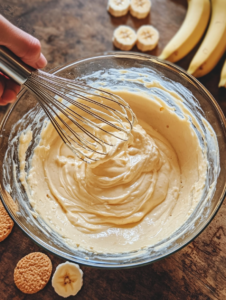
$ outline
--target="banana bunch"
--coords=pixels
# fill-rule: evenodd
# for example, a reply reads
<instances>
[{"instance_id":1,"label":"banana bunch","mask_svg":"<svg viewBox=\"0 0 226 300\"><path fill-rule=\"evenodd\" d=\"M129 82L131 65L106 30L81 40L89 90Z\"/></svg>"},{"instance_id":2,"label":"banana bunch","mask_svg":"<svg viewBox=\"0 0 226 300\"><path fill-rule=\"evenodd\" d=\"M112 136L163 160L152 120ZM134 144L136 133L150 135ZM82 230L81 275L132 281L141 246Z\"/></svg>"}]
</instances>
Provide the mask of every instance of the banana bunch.
<instances>
[{"instance_id":1,"label":"banana bunch","mask_svg":"<svg viewBox=\"0 0 226 300\"><path fill-rule=\"evenodd\" d=\"M210 4L209 0L189 0L188 3L188 8L186 16L179 30L176 34L170 41L163 50L159 57L159 58L168 60L171 62L175 62L181 59L189 53L195 46L201 38L205 30L209 20L210 12Z\"/></svg>"},{"instance_id":2,"label":"banana bunch","mask_svg":"<svg viewBox=\"0 0 226 300\"><path fill-rule=\"evenodd\" d=\"M108 3L107 9L111 15L115 16L116 17L120 17L126 15L130 10L131 15L139 19L143 19L144 18L150 13L151 7L151 1L149 0L109 0Z\"/></svg>"},{"instance_id":3,"label":"banana bunch","mask_svg":"<svg viewBox=\"0 0 226 300\"><path fill-rule=\"evenodd\" d=\"M216 65L226 50L226 0L211 0L212 8L211 19L210 16L210 4L209 0L188 0L188 10L184 21L180 29L163 50L159 58L163 59L167 59L172 62L178 61L190 52L200 40L207 26L210 17L210 22L205 36L197 52L191 62L188 69L188 73L196 77L200 77L205 75L211 71ZM219 86L225 85L226 71L226 67L225 65L222 71L221 80Z\"/></svg>"}]
</instances>

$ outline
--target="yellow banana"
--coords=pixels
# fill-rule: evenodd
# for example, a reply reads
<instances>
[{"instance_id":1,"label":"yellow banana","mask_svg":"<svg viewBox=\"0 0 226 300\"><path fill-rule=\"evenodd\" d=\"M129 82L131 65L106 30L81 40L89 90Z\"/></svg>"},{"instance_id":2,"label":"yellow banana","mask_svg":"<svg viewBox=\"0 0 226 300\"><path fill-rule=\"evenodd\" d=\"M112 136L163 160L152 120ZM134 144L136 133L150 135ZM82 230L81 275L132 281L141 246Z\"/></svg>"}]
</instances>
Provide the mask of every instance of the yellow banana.
<instances>
[{"instance_id":1,"label":"yellow banana","mask_svg":"<svg viewBox=\"0 0 226 300\"><path fill-rule=\"evenodd\" d=\"M222 69L221 74L220 81L218 86L221 87L226 87L226 59Z\"/></svg>"},{"instance_id":2,"label":"yellow banana","mask_svg":"<svg viewBox=\"0 0 226 300\"><path fill-rule=\"evenodd\" d=\"M202 43L190 64L188 69L188 73L189 73L196 77L200 77L205 75L211 71L215 66L218 62L224 53L226 45L226 0L212 0L212 14L210 24L208 30L204 39Z\"/></svg>"},{"instance_id":3,"label":"yellow banana","mask_svg":"<svg viewBox=\"0 0 226 300\"><path fill-rule=\"evenodd\" d=\"M172 62L175 62L181 59L191 51L200 40L207 26L209 20L210 12L210 4L209 0L188 0L188 8L186 16L182 25L179 30L166 46L163 50L159 58L168 60Z\"/></svg>"}]
</instances>

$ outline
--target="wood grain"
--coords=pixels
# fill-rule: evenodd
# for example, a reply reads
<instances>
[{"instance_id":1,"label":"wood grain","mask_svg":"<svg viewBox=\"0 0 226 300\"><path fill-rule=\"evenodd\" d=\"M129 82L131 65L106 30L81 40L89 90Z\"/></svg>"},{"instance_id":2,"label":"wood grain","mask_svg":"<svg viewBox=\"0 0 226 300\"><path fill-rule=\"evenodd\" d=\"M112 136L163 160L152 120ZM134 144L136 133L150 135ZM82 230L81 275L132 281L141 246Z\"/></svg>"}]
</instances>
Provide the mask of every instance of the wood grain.
<instances>
[{"instance_id":1,"label":"wood grain","mask_svg":"<svg viewBox=\"0 0 226 300\"><path fill-rule=\"evenodd\" d=\"M158 47L149 53L153 55L158 55L166 44L179 28L185 16L187 5L187 0L152 0L152 10L150 16L143 20L137 20L129 15L119 18L111 17L106 10L107 0L38 0L34 1L26 0L0 0L0 12L16 25L39 38L41 42L43 51L48 60L48 70L61 64L109 50L114 50L111 39L113 31L118 25L125 24L129 25L136 29L143 24L152 24L160 31L160 41ZM75 299L91 300L119 299L146 300L174 300L178 299L199 300L226 299L226 217L226 204L224 203L215 218L203 233L185 248L171 256L163 260L147 266L128 270L106 270L81 267L84 273L84 286ZM0 300L38 300L43 299L48 300L63 299L54 292L50 282L40 293L32 295L25 295L16 288L13 281L13 271L19 259L33 251L44 251L35 244L15 225L12 233L4 242L0 243ZM224 57L212 72L200 79L213 95L221 106L222 110L226 113L226 89L217 89ZM186 69L198 46L190 54L177 64ZM47 252L53 263L53 269L63 261ZM7 108L3 107L0 111L1 120ZM136 47L132 50L137 51Z\"/></svg>"}]
</instances>

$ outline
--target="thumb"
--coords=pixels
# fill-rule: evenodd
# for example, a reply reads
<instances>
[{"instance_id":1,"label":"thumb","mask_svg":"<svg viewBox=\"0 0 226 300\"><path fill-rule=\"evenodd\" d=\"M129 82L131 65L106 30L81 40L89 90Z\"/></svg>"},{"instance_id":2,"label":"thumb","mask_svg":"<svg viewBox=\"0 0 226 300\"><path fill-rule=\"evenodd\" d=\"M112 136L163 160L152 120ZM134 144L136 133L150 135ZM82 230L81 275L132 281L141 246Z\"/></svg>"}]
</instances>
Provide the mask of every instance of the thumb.
<instances>
[{"instance_id":1,"label":"thumb","mask_svg":"<svg viewBox=\"0 0 226 300\"><path fill-rule=\"evenodd\" d=\"M10 50L16 55L23 61L27 64L35 68L42 68L46 66L47 62L44 56L41 52L41 45L38 39L34 38L34 37L18 28L12 24L1 15L0 16L0 26L1 30L0 41L0 45L6 46Z\"/></svg>"}]
</instances>

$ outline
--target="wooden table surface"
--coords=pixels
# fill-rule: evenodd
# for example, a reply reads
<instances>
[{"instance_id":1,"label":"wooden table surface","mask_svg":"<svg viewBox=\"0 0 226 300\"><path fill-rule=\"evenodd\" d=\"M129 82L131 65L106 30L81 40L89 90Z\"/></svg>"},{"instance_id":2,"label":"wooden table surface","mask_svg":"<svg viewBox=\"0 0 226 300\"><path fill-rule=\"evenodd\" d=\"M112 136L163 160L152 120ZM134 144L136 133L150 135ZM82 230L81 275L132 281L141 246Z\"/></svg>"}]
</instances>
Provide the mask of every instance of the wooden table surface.
<instances>
[{"instance_id":1,"label":"wooden table surface","mask_svg":"<svg viewBox=\"0 0 226 300\"><path fill-rule=\"evenodd\" d=\"M14 24L40 39L43 51L48 60L47 70L58 65L108 50L113 50L112 35L114 28L122 24L127 24L136 29L143 24L152 24L160 31L160 41L158 47L149 54L158 55L166 44L178 29L184 18L187 7L187 0L152 0L152 10L150 16L142 20L138 20L129 15L118 18L111 17L106 10L107 0L38 0L34 1L28 0L0 0L0 12ZM122 270L107 270L81 267L84 273L84 284L81 291L77 294L76 299L90 300L137 299L142 300L149 299L153 300L196 299L202 300L206 299L226 299L226 203L223 204L215 218L204 232L185 248L163 260L144 267ZM62 299L54 291L50 283L39 293L32 295L25 295L16 288L13 281L13 271L19 259L33 251L46 252L35 244L15 225L11 235L0 244L0 300L38 300L43 299L47 300ZM218 89L219 76L224 59L223 57L214 70L199 80L210 90L226 114L226 89ZM197 46L187 57L178 63L182 68L187 68L197 48ZM47 252L53 263L53 269L63 261ZM0 108L0 118L4 115L6 108Z\"/></svg>"}]
</instances>

